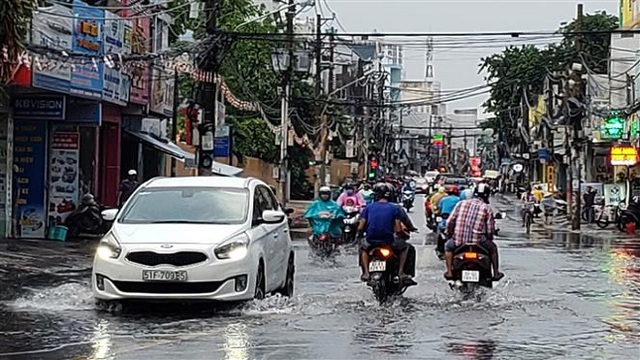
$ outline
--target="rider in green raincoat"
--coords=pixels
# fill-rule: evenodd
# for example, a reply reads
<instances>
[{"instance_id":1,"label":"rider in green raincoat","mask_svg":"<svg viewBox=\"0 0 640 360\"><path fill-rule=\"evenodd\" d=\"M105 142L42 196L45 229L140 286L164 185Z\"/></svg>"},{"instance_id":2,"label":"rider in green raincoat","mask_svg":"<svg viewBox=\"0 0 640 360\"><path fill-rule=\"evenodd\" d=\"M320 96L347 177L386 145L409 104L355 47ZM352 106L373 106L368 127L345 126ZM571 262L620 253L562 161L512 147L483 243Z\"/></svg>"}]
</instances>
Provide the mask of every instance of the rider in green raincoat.
<instances>
[{"instance_id":1,"label":"rider in green raincoat","mask_svg":"<svg viewBox=\"0 0 640 360\"><path fill-rule=\"evenodd\" d=\"M324 233L328 233L333 237L337 238L341 237L342 230L344 223L343 224L344 213L342 209L335 201L331 199L331 188L324 186L319 189L319 198L312 203L306 211L304 216L309 222L312 228L313 235L320 235Z\"/></svg>"}]
</instances>

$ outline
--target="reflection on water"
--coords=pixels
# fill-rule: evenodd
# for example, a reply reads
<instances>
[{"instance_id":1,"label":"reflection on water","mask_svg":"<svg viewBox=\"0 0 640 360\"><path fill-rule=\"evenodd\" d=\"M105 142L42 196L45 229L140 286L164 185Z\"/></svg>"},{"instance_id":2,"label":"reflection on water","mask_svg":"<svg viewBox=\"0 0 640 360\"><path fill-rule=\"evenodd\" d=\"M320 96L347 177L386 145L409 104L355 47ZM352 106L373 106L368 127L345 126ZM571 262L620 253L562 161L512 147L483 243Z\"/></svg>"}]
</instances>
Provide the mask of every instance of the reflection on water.
<instances>
[{"instance_id":1,"label":"reflection on water","mask_svg":"<svg viewBox=\"0 0 640 360\"><path fill-rule=\"evenodd\" d=\"M461 356L465 359L472 360L490 360L494 358L494 352L496 351L497 345L494 341L488 340L479 340L481 341L467 342L451 342L447 343L447 352Z\"/></svg>"},{"instance_id":2,"label":"reflection on water","mask_svg":"<svg viewBox=\"0 0 640 360\"><path fill-rule=\"evenodd\" d=\"M105 319L101 319L96 325L95 329L90 340L92 344L92 354L87 358L93 360L105 359L109 355L112 345L111 337L109 333L109 321Z\"/></svg>"},{"instance_id":3,"label":"reflection on water","mask_svg":"<svg viewBox=\"0 0 640 360\"><path fill-rule=\"evenodd\" d=\"M224 341L225 360L246 360L250 359L248 349L250 346L250 339L247 333L247 327L245 323L241 322L234 322L236 323L231 323L225 327L223 335Z\"/></svg>"},{"instance_id":4,"label":"reflection on water","mask_svg":"<svg viewBox=\"0 0 640 360\"><path fill-rule=\"evenodd\" d=\"M624 243L617 246L608 253L609 257L607 265L608 274L611 282L622 287L622 291L616 296L612 296L609 303L615 310L610 315L603 319L603 322L610 326L612 332L609 336L611 340L624 340L625 337L630 337L636 341L640 336L640 255L640 245L629 243Z\"/></svg>"}]
</instances>

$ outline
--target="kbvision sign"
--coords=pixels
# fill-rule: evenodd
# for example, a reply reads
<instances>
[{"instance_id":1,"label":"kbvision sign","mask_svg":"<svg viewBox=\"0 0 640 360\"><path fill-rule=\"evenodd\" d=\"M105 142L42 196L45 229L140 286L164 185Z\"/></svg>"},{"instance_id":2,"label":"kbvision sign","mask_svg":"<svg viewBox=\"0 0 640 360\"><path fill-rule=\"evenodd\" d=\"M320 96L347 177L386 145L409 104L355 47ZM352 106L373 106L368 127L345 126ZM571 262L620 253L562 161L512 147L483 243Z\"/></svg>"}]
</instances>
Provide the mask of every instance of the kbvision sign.
<instances>
[{"instance_id":1,"label":"kbvision sign","mask_svg":"<svg viewBox=\"0 0 640 360\"><path fill-rule=\"evenodd\" d=\"M40 96L19 96L14 98L13 105L13 117L16 119L43 120L64 120L66 107L65 95L42 95Z\"/></svg>"}]
</instances>

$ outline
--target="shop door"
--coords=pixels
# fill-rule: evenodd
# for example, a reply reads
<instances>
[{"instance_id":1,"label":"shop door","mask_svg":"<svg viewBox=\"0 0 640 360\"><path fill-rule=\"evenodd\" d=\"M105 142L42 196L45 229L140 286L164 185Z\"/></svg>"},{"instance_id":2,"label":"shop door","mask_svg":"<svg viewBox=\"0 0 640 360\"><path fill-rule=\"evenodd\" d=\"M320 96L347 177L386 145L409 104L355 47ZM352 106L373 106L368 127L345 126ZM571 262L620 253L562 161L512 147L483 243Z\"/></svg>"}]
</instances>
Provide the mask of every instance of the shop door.
<instances>
[{"instance_id":1,"label":"shop door","mask_svg":"<svg viewBox=\"0 0 640 360\"><path fill-rule=\"evenodd\" d=\"M120 157L121 155L120 128L118 124L104 122L100 130L100 173L99 177L100 181L100 200L102 204L108 207L113 207L117 206L118 188L120 180Z\"/></svg>"}]
</instances>

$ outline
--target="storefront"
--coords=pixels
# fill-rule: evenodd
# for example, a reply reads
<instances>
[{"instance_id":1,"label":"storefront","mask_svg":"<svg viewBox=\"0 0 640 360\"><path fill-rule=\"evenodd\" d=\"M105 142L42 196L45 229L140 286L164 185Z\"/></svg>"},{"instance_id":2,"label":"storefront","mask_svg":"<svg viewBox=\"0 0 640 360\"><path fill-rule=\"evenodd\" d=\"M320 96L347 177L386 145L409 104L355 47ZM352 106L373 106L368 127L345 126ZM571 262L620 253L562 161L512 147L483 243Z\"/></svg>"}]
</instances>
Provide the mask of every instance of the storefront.
<instances>
[{"instance_id":1,"label":"storefront","mask_svg":"<svg viewBox=\"0 0 640 360\"><path fill-rule=\"evenodd\" d=\"M102 105L94 101L74 98L63 95L43 94L30 94L14 96L14 132L13 157L16 172L13 203L15 207L17 223L15 236L25 238L42 238L46 236L48 227L63 223L68 215L77 208L79 200L83 194L90 192L95 194L97 187L97 134L102 114Z\"/></svg>"},{"instance_id":2,"label":"storefront","mask_svg":"<svg viewBox=\"0 0 640 360\"><path fill-rule=\"evenodd\" d=\"M194 154L188 152L169 140L166 133L166 122L155 118L125 117L123 121L122 149L121 166L121 176L125 177L128 170L133 169L137 170L139 179L145 181L157 176L169 176L166 172L165 154L171 156L179 161L194 160Z\"/></svg>"}]
</instances>

